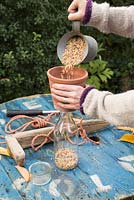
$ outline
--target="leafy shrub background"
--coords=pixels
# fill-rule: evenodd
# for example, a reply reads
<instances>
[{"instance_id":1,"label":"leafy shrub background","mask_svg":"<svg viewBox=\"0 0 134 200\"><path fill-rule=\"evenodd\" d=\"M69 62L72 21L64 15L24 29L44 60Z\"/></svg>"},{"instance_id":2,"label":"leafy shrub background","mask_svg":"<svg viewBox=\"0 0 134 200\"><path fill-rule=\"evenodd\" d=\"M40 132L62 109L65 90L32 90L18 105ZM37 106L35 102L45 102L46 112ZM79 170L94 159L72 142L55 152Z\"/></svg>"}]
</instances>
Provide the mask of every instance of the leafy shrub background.
<instances>
[{"instance_id":1,"label":"leafy shrub background","mask_svg":"<svg viewBox=\"0 0 134 200\"><path fill-rule=\"evenodd\" d=\"M60 63L57 57L56 47L58 42L62 35L71 30L71 23L67 19L67 9L70 2L61 0L56 1L44 0L1 0L0 3L0 103L14 98L40 93L48 93L49 91L48 82L46 73L47 69ZM81 32L95 37L98 43L103 45L105 49L101 54L102 59L107 62L112 71L114 71L114 75L107 83L102 85L101 89L107 89L113 92L121 92L133 88L134 84L133 75L134 77L134 40L125 38L111 34L108 35L101 33L97 30L91 27L81 27ZM132 0L115 0L113 1L109 0L108 2L112 5L116 6L133 4ZM103 2L105 1L99 0L97 2Z\"/></svg>"}]
</instances>

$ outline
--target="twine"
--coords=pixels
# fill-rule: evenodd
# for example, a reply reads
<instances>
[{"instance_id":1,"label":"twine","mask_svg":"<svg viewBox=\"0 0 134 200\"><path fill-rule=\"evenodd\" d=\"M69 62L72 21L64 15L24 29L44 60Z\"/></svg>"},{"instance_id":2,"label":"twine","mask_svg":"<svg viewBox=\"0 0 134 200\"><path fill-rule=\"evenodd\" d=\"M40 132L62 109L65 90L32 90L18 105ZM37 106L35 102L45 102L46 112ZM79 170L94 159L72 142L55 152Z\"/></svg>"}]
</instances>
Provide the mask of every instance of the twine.
<instances>
[{"instance_id":1,"label":"twine","mask_svg":"<svg viewBox=\"0 0 134 200\"><path fill-rule=\"evenodd\" d=\"M57 115L57 113L51 113L46 116L39 115L36 117L30 117L26 115L17 115L11 118L7 124L6 124L5 128L5 132L9 134L13 134L16 132L21 131L25 131L28 127L33 126L31 127L38 129L36 128L41 128L47 126L47 125L51 125L53 127L51 131L49 131L47 135L41 134L36 135L33 139L32 138L31 145L32 149L36 151L40 149L43 145L49 142L53 142L53 133L55 128L55 124L50 121L53 115ZM74 121L76 121L79 125L78 130L80 133L80 135L83 140L82 142L77 145L81 145L84 144L88 141L89 141L95 144L99 144L97 140L97 142L93 140L89 137L88 137L86 132L84 128L83 130L82 124L82 120L84 119L76 119L75 117ZM24 123L17 128L16 129L12 129L12 123L19 119L24 119L28 120L28 121ZM42 137L43 139L43 140L40 145L38 145L37 147L36 142L39 137ZM68 137L68 141L72 144L73 144L73 142L70 137Z\"/></svg>"}]
</instances>

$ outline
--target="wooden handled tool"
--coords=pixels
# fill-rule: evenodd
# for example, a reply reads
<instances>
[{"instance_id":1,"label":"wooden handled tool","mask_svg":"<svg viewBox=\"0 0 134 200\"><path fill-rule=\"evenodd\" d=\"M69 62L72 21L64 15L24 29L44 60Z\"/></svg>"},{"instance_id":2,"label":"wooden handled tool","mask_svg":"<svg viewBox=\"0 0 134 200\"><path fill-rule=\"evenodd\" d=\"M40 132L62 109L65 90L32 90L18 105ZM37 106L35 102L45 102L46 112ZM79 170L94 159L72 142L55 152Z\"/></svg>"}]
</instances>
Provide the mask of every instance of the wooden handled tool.
<instances>
[{"instance_id":1,"label":"wooden handled tool","mask_svg":"<svg viewBox=\"0 0 134 200\"><path fill-rule=\"evenodd\" d=\"M56 110L47 110L49 111L45 110L8 110L7 109L6 114L8 117L12 117L18 115L23 115L34 116L47 114L54 113L60 113L60 111Z\"/></svg>"}]
</instances>

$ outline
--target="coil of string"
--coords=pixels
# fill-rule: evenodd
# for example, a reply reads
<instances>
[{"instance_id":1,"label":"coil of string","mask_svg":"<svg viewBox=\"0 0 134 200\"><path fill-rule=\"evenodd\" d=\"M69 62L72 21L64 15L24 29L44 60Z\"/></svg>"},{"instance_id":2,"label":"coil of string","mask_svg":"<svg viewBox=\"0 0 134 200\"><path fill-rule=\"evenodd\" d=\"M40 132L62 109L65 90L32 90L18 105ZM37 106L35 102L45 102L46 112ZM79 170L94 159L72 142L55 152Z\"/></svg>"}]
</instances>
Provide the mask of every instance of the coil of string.
<instances>
[{"instance_id":1,"label":"coil of string","mask_svg":"<svg viewBox=\"0 0 134 200\"><path fill-rule=\"evenodd\" d=\"M49 134L39 134L34 137L31 142L31 147L36 151L42 147L45 144L51 141L53 141L53 133L55 126L55 124L51 122L51 119L53 115L57 115L57 113L52 113L45 116L39 115L36 117L31 117L24 115L19 115L12 117L6 125L5 128L5 132L8 134L13 134L20 131L24 131L28 129L28 127L32 126L35 129L45 127L49 125L53 128L47 133ZM82 142L78 144L81 145L89 141L95 144L97 144L99 143L91 139L87 135L85 129L83 129L82 124L82 119L74 119L76 122L78 126L78 130L82 139ZM17 128L13 129L12 127L12 123L19 119L21 120L26 118L27 122L25 122ZM44 139L41 143L41 144L36 147L35 143L36 141L39 137L45 138ZM71 138L68 138L68 140L70 143L74 143L71 140ZM1 137L4 138L4 136ZM2 143L4 143L3 141Z\"/></svg>"}]
</instances>

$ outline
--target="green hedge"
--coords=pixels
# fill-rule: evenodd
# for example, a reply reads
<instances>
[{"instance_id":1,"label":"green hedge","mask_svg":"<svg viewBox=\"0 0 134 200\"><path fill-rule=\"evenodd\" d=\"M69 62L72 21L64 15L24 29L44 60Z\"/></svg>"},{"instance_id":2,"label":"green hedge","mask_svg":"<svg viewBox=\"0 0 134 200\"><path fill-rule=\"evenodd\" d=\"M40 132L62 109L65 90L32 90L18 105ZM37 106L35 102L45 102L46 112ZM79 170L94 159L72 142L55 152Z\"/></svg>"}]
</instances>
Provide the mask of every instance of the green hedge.
<instances>
[{"instance_id":1,"label":"green hedge","mask_svg":"<svg viewBox=\"0 0 134 200\"><path fill-rule=\"evenodd\" d=\"M61 36L65 33L71 30L71 23L67 19L67 9L70 2L61 0L56 1L44 0L1 0L0 3L0 103L14 98L40 93L45 93L49 92L48 82L46 73L47 69L60 63L57 57L56 46ZM134 84L132 79L134 71L134 58L133 54L134 50L134 41L131 39L126 39L112 34L108 35L103 34L91 27L82 27L81 30L83 34L89 34L96 38L99 44L103 43L103 46L106 50L101 55L104 60L108 61L109 65L114 71L114 76L104 87L104 89L108 89L114 92L117 92L131 88ZM111 5L128 5L134 3L130 0L124 1L109 1ZM96 2L102 2L101 0ZM124 84L125 80L127 84Z\"/></svg>"},{"instance_id":2,"label":"green hedge","mask_svg":"<svg viewBox=\"0 0 134 200\"><path fill-rule=\"evenodd\" d=\"M56 1L42 0L4 0L0 2L0 102L6 101L17 97L39 93L48 92L48 83L46 73L47 69L59 63L56 52L56 46L59 39L67 30L67 11L66 13L67 5L61 0Z\"/></svg>"}]
</instances>

